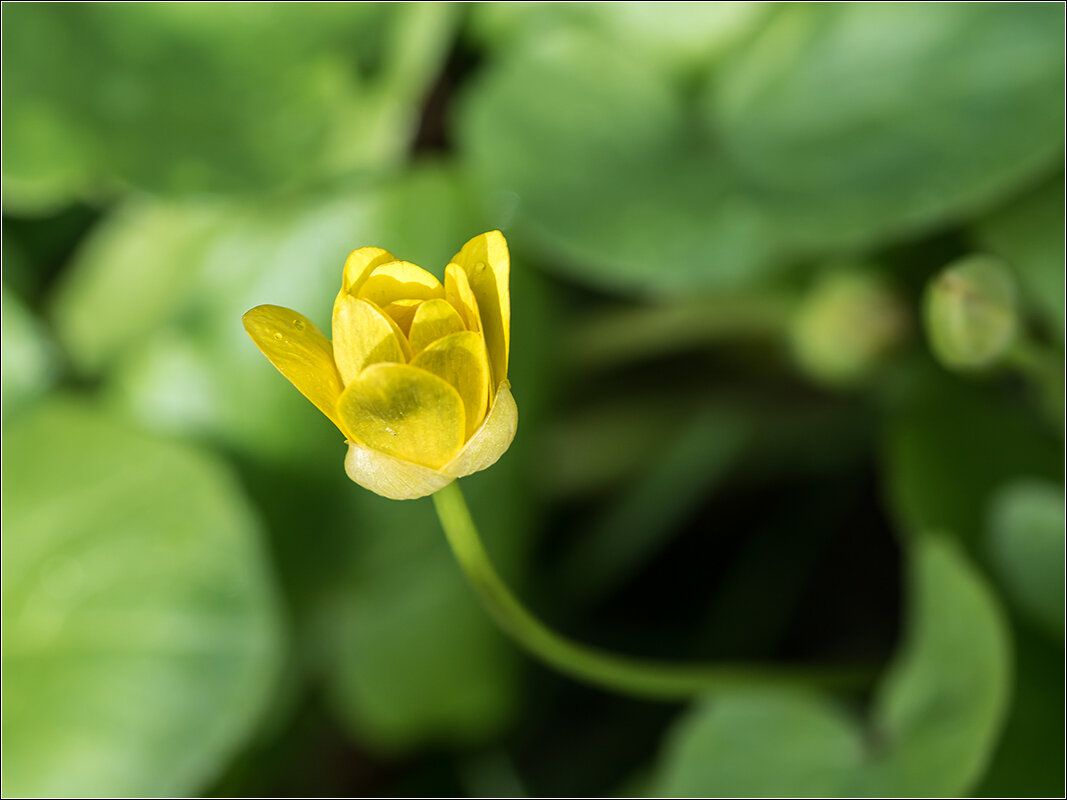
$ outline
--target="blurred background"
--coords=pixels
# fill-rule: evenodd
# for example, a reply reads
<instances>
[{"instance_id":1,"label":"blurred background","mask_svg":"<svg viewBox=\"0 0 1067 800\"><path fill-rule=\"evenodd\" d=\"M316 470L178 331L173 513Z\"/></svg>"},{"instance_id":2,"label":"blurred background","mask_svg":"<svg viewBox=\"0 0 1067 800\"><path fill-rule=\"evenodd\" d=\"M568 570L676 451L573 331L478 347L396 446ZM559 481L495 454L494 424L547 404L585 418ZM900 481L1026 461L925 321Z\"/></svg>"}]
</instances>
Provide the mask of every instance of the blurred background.
<instances>
[{"instance_id":1,"label":"blurred background","mask_svg":"<svg viewBox=\"0 0 1067 800\"><path fill-rule=\"evenodd\" d=\"M484 4L24 4L3 4L3 790L6 795L1063 795L1064 658L1064 11L1061 4L488 3ZM734 689L688 703L652 703L584 687L531 661L494 628L455 566L428 500L388 502L347 481L339 433L268 364L241 330L241 313L262 302L297 308L325 329L347 252L374 244L438 273L468 237L500 227L512 246L512 381L522 420L513 446L495 468L462 481L493 557L531 608L560 631L592 644L653 658L867 666L871 680L854 691Z\"/></svg>"}]
</instances>

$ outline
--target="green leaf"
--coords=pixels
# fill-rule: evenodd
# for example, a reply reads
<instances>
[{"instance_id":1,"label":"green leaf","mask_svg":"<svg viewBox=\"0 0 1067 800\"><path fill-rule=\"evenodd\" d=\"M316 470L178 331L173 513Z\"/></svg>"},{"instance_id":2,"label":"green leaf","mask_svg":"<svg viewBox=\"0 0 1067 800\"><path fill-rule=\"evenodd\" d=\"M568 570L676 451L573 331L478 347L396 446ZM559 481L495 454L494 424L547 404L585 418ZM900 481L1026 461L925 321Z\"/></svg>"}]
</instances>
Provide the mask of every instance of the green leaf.
<instances>
[{"instance_id":1,"label":"green leaf","mask_svg":"<svg viewBox=\"0 0 1067 800\"><path fill-rule=\"evenodd\" d=\"M149 438L69 401L53 401L18 419L4 436L5 474L3 497L3 792L21 796L178 796L198 793L247 737L270 697L281 653L276 601L254 516L229 472L196 449Z\"/></svg>"},{"instance_id":2,"label":"green leaf","mask_svg":"<svg viewBox=\"0 0 1067 800\"><path fill-rule=\"evenodd\" d=\"M60 203L74 194L93 194L126 184L161 193L274 190L338 172L397 163L405 152L424 91L440 65L451 37L456 10L444 5L315 4L305 7L264 4L165 3L128 6L51 6L30 4L4 12L3 63L5 104L3 146L5 206L32 211Z\"/></svg>"},{"instance_id":3,"label":"green leaf","mask_svg":"<svg viewBox=\"0 0 1067 800\"><path fill-rule=\"evenodd\" d=\"M965 541L975 543L984 527L984 508L991 491L1020 473L1053 478L1060 474L1061 446L1054 433L1043 426L1028 409L982 387L925 368L913 374L905 395L892 411L883 438L885 489L890 507L903 531L911 532L932 529L951 531Z\"/></svg>"},{"instance_id":4,"label":"green leaf","mask_svg":"<svg viewBox=\"0 0 1067 800\"><path fill-rule=\"evenodd\" d=\"M732 287L760 280L774 267L775 241L756 209L733 187L726 163L705 147L694 134L680 92L661 74L626 48L584 34L559 32L515 49L491 67L473 88L461 110L459 129L464 149L490 200L515 216L508 229L546 249L545 265L588 284L666 296L700 289Z\"/></svg>"},{"instance_id":5,"label":"green leaf","mask_svg":"<svg viewBox=\"0 0 1067 800\"><path fill-rule=\"evenodd\" d=\"M713 697L694 708L671 731L651 796L680 797L721 796L750 797L797 796L844 796L849 779L863 758L862 747L853 724L842 710L820 696L794 692L738 690Z\"/></svg>"},{"instance_id":6,"label":"green leaf","mask_svg":"<svg viewBox=\"0 0 1067 800\"><path fill-rule=\"evenodd\" d=\"M978 241L985 247L1001 256L1016 269L1026 300L1046 321L1058 335L1061 346L1067 339L1067 311L1065 305L1064 239L1060 230L1064 216L1064 183L1062 174L1007 204L979 222L975 231Z\"/></svg>"},{"instance_id":7,"label":"green leaf","mask_svg":"<svg viewBox=\"0 0 1067 800\"><path fill-rule=\"evenodd\" d=\"M1053 636L1062 639L1064 635L1065 576L1064 572L1065 538L1064 497L1062 487L1041 480L1020 480L1009 484L998 491L991 502L987 544L990 564L1005 586L1021 612Z\"/></svg>"},{"instance_id":8,"label":"green leaf","mask_svg":"<svg viewBox=\"0 0 1067 800\"><path fill-rule=\"evenodd\" d=\"M906 4L786 4L714 77L708 105L708 122L747 188L773 218L776 230L798 244L815 247L864 245L972 214L1022 184L1058 158L1063 148L1064 19L1062 6L952 3L926 5L920 17Z\"/></svg>"},{"instance_id":9,"label":"green leaf","mask_svg":"<svg viewBox=\"0 0 1067 800\"><path fill-rule=\"evenodd\" d=\"M928 537L915 544L911 568L909 628L901 649L876 691L871 723L875 744L869 761L858 777L856 794L876 796L950 796L963 794L980 778L996 741L1009 703L1011 649L1006 621L994 595L978 572L966 562L953 544Z\"/></svg>"},{"instance_id":10,"label":"green leaf","mask_svg":"<svg viewBox=\"0 0 1067 800\"><path fill-rule=\"evenodd\" d=\"M0 323L2 354L0 361L0 379L2 383L3 413L5 422L14 411L27 406L30 401L40 396L54 380L57 369L54 348L38 321L5 286L0 293L1 306Z\"/></svg>"},{"instance_id":11,"label":"green leaf","mask_svg":"<svg viewBox=\"0 0 1067 800\"><path fill-rule=\"evenodd\" d=\"M997 736L1008 702L1010 644L997 602L978 574L949 542L927 536L912 543L911 605L906 642L877 689L867 733L831 699L800 691L742 689L713 695L692 708L670 733L651 794L666 796L931 796L964 794L979 778Z\"/></svg>"},{"instance_id":12,"label":"green leaf","mask_svg":"<svg viewBox=\"0 0 1067 800\"><path fill-rule=\"evenodd\" d=\"M477 601L450 553L429 499L400 503L383 499L350 484L354 558L336 591L326 620L331 656L326 672L328 691L341 719L360 741L385 752L398 752L432 744L472 744L499 732L515 710L516 693L515 651ZM472 508L481 526L501 544L493 553L511 566L529 533L531 513L514 476L514 463L501 462L491 470L464 481L464 489L473 488Z\"/></svg>"},{"instance_id":13,"label":"green leaf","mask_svg":"<svg viewBox=\"0 0 1067 800\"><path fill-rule=\"evenodd\" d=\"M639 58L650 61L666 69L684 72L707 66L759 22L771 10L768 4L752 2L710 3L689 3L659 2L654 4L625 2L585 3L572 2L558 5L531 3L480 3L471 7L471 28L486 46L498 51L504 51L526 42L562 31L580 31L623 46Z\"/></svg>"}]
</instances>

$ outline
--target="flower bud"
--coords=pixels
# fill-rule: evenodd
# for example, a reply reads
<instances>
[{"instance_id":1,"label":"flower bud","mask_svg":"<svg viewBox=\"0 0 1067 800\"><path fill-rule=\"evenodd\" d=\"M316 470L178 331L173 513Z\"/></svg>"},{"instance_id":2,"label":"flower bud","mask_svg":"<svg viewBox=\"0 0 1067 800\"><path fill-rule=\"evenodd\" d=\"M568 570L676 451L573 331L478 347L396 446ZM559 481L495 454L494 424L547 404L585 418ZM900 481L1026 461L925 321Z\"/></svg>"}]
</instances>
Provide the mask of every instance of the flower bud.
<instances>
[{"instance_id":1,"label":"flower bud","mask_svg":"<svg viewBox=\"0 0 1067 800\"><path fill-rule=\"evenodd\" d=\"M924 319L929 344L936 357L947 367L959 369L978 369L992 365L1006 354L1014 344L1017 332L1016 293L1013 279L1007 268L997 259L983 255L973 255L955 262L930 281L925 294Z\"/></svg>"},{"instance_id":2,"label":"flower bud","mask_svg":"<svg viewBox=\"0 0 1067 800\"><path fill-rule=\"evenodd\" d=\"M509 447L517 429L517 408L507 379L510 333L509 255L505 239L498 230L471 239L446 267L444 285L434 275L379 248L365 247L354 250L346 261L332 319L332 342L305 316L281 306L260 305L243 315L244 326L257 346L283 375L340 429L349 447L344 466L351 480L387 498L411 499L432 494L454 480L491 466Z\"/></svg>"},{"instance_id":3,"label":"flower bud","mask_svg":"<svg viewBox=\"0 0 1067 800\"><path fill-rule=\"evenodd\" d=\"M906 329L906 314L896 295L877 272L862 269L832 271L821 278L800 304L790 327L790 339L795 359L802 370L817 382L833 386L853 385L865 377L880 360L902 337Z\"/></svg>"}]
</instances>

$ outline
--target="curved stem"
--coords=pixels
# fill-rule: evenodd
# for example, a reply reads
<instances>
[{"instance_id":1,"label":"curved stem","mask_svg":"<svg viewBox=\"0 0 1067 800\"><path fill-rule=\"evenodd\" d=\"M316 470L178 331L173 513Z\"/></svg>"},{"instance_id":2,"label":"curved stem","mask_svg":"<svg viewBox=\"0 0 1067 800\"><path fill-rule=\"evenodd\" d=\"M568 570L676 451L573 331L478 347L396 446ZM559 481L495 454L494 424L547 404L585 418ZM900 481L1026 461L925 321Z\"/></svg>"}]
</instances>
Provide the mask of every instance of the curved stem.
<instances>
[{"instance_id":1,"label":"curved stem","mask_svg":"<svg viewBox=\"0 0 1067 800\"><path fill-rule=\"evenodd\" d=\"M574 642L553 631L531 614L512 593L494 568L482 543L457 482L453 482L433 495L435 506L450 545L468 580L484 605L500 626L531 654L564 673L584 682L625 693L652 698L674 700L725 688L761 686L853 687L866 685L871 677L869 671L734 665L681 664L621 656Z\"/></svg>"}]
</instances>

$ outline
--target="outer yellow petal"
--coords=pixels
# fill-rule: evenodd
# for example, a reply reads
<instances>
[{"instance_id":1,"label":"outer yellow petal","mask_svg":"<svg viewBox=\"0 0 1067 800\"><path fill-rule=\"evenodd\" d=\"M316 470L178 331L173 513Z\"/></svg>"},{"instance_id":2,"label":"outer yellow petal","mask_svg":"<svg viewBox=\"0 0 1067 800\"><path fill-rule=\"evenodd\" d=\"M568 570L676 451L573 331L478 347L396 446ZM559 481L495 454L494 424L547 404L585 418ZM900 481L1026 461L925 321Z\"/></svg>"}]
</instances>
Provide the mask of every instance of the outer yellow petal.
<instances>
[{"instance_id":1,"label":"outer yellow petal","mask_svg":"<svg viewBox=\"0 0 1067 800\"><path fill-rule=\"evenodd\" d=\"M458 312L447 300L433 299L422 303L416 311L408 333L408 338L412 351L416 354L430 344L450 334L463 331L466 327Z\"/></svg>"},{"instance_id":2,"label":"outer yellow petal","mask_svg":"<svg viewBox=\"0 0 1067 800\"><path fill-rule=\"evenodd\" d=\"M395 260L394 256L386 250L375 247L362 247L352 252L347 258L344 266L342 284L342 292L356 294L365 280L376 267Z\"/></svg>"},{"instance_id":3,"label":"outer yellow petal","mask_svg":"<svg viewBox=\"0 0 1067 800\"><path fill-rule=\"evenodd\" d=\"M359 288L358 295L372 301L383 309L396 300L416 299L425 300L435 298L444 297L444 289L435 276L418 266L405 261L391 261L374 268Z\"/></svg>"},{"instance_id":4,"label":"outer yellow petal","mask_svg":"<svg viewBox=\"0 0 1067 800\"><path fill-rule=\"evenodd\" d=\"M500 231L492 231L470 239L452 261L465 271L478 304L494 377L497 383L506 379L509 353L510 333L510 302L509 287L510 259L506 240Z\"/></svg>"},{"instance_id":5,"label":"outer yellow petal","mask_svg":"<svg viewBox=\"0 0 1067 800\"><path fill-rule=\"evenodd\" d=\"M456 390L441 378L407 364L380 363L369 366L344 390L337 405L338 414L355 442L399 459L437 470L459 453L465 441L465 413L462 399Z\"/></svg>"},{"instance_id":6,"label":"outer yellow petal","mask_svg":"<svg viewBox=\"0 0 1067 800\"><path fill-rule=\"evenodd\" d=\"M445 280L445 291L448 302L456 308L462 318L467 329L477 332L483 332L482 324L478 304L465 272L457 264L450 264L446 267Z\"/></svg>"},{"instance_id":7,"label":"outer yellow petal","mask_svg":"<svg viewBox=\"0 0 1067 800\"><path fill-rule=\"evenodd\" d=\"M438 470L401 460L350 441L345 461L346 473L354 482L384 497L401 500L419 498L432 494L452 482L455 478Z\"/></svg>"},{"instance_id":8,"label":"outer yellow petal","mask_svg":"<svg viewBox=\"0 0 1067 800\"><path fill-rule=\"evenodd\" d=\"M504 381L497 388L493 405L486 419L457 456L439 471L456 479L487 468L495 463L509 447L517 431L517 407L508 382Z\"/></svg>"},{"instance_id":9,"label":"outer yellow petal","mask_svg":"<svg viewBox=\"0 0 1067 800\"><path fill-rule=\"evenodd\" d=\"M468 331L452 334L429 345L412 361L412 365L425 370L443 379L456 389L463 400L466 420L465 439L469 437L481 423L485 415L489 391L489 368L485 346L481 335Z\"/></svg>"},{"instance_id":10,"label":"outer yellow petal","mask_svg":"<svg viewBox=\"0 0 1067 800\"><path fill-rule=\"evenodd\" d=\"M260 305L245 313L242 319L245 329L256 345L279 371L344 433L348 435L336 410L337 401L342 392L342 383L334 362L332 344L311 321L297 312L279 306Z\"/></svg>"},{"instance_id":11,"label":"outer yellow petal","mask_svg":"<svg viewBox=\"0 0 1067 800\"><path fill-rule=\"evenodd\" d=\"M353 481L378 494L391 499L414 499L432 494L458 478L491 466L508 448L514 436L517 424L517 408L506 382L497 389L495 404L489 416L475 435L452 461L439 471L399 459L350 441L345 463L347 474Z\"/></svg>"},{"instance_id":12,"label":"outer yellow petal","mask_svg":"<svg viewBox=\"0 0 1067 800\"><path fill-rule=\"evenodd\" d=\"M333 319L333 356L339 373L345 386L351 384L365 367L382 362L404 363L407 359L403 344L403 336L397 331L393 322L371 303L346 294L336 303Z\"/></svg>"}]
</instances>

